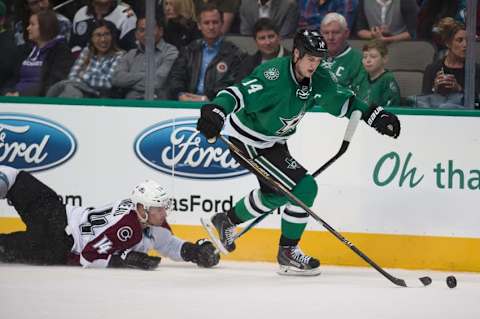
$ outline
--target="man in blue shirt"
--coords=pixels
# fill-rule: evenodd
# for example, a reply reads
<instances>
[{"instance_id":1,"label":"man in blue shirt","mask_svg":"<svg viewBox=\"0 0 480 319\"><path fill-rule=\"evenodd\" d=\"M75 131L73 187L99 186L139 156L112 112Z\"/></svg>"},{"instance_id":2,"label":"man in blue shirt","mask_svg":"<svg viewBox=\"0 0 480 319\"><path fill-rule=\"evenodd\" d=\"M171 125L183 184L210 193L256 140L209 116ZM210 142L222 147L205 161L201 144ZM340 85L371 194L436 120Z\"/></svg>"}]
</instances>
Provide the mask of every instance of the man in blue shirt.
<instances>
[{"instance_id":1,"label":"man in blue shirt","mask_svg":"<svg viewBox=\"0 0 480 319\"><path fill-rule=\"evenodd\" d=\"M234 44L226 40L222 36L223 15L214 5L205 5L201 10L197 19L199 28L202 34L202 38L192 42L182 51L173 66L168 78L169 98L184 101L205 101L213 99L218 91L228 86L233 84L238 73L241 62L244 55Z\"/></svg>"},{"instance_id":2,"label":"man in blue shirt","mask_svg":"<svg viewBox=\"0 0 480 319\"><path fill-rule=\"evenodd\" d=\"M339 13L347 19L348 27L351 31L355 21L357 7L359 0L300 0L298 3L300 11L299 28L305 28L318 30L323 19L328 13L333 12Z\"/></svg>"}]
</instances>

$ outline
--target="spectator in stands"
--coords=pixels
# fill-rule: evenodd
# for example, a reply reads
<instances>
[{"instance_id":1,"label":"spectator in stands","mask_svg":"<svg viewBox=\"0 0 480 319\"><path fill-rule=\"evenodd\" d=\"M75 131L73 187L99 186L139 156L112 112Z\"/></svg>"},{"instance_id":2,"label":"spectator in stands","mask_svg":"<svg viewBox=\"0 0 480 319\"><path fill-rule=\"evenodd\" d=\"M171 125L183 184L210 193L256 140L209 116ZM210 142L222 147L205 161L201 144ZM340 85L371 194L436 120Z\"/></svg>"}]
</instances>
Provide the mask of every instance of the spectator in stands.
<instances>
[{"instance_id":1,"label":"spectator in stands","mask_svg":"<svg viewBox=\"0 0 480 319\"><path fill-rule=\"evenodd\" d=\"M195 17L195 8L192 0L163 0L163 8L165 19L164 40L176 46L179 50L187 45L192 41L201 38L200 30L198 29Z\"/></svg>"},{"instance_id":2,"label":"spectator in stands","mask_svg":"<svg viewBox=\"0 0 480 319\"><path fill-rule=\"evenodd\" d=\"M360 0L357 14L356 25L357 36L362 39L378 39L387 43L413 39L416 37L416 19L418 12L418 6L415 0L404 0L400 1L388 0Z\"/></svg>"},{"instance_id":3,"label":"spectator in stands","mask_svg":"<svg viewBox=\"0 0 480 319\"><path fill-rule=\"evenodd\" d=\"M299 16L299 12L298 5L296 0L242 0L240 8L240 33L243 35L254 35L255 25L259 18L270 18L273 22L281 37L287 37L293 35L297 28Z\"/></svg>"},{"instance_id":4,"label":"spectator in stands","mask_svg":"<svg viewBox=\"0 0 480 319\"><path fill-rule=\"evenodd\" d=\"M88 97L92 98L99 97L110 97L112 84L112 76L119 61L124 53L116 45L117 32L116 28L110 21L104 20L96 20L89 28L87 32L90 36L90 40L88 46L84 48L71 69L67 80L59 82L49 90L48 96L53 96L73 98L77 98Z\"/></svg>"},{"instance_id":5,"label":"spectator in stands","mask_svg":"<svg viewBox=\"0 0 480 319\"><path fill-rule=\"evenodd\" d=\"M248 75L259 65L274 58L289 55L292 53L281 45L281 37L277 27L271 19L267 18L260 18L254 26L254 38L258 51L252 55L250 55L244 59L240 67L239 72L236 83Z\"/></svg>"},{"instance_id":6,"label":"spectator in stands","mask_svg":"<svg viewBox=\"0 0 480 319\"><path fill-rule=\"evenodd\" d=\"M442 59L436 61L427 67L424 74L423 85L423 94L429 94L435 93L435 95L430 97L431 107L452 107L452 104L463 106L463 96L465 81L465 62L466 48L467 44L465 26L461 23L450 18L443 18L447 19L442 34L442 38L447 48L446 56ZM480 66L477 62L476 67L475 94L478 98L480 90Z\"/></svg>"},{"instance_id":7,"label":"spectator in stands","mask_svg":"<svg viewBox=\"0 0 480 319\"><path fill-rule=\"evenodd\" d=\"M450 17L465 24L466 1L464 0L453 1L449 0L425 0L420 8L417 21L417 38L433 42L440 51L446 49L442 42L440 34L441 34L441 24L438 23L445 17ZM480 12L480 5L477 11L477 13Z\"/></svg>"},{"instance_id":8,"label":"spectator in stands","mask_svg":"<svg viewBox=\"0 0 480 319\"><path fill-rule=\"evenodd\" d=\"M221 12L213 5L205 5L201 10L200 14L197 19L199 28L202 33L203 38L194 41L182 51L173 66L168 79L169 95L170 99L177 99L181 101L205 101L213 99L218 91L234 83L239 71L244 55L235 45L222 37L222 25L223 21Z\"/></svg>"},{"instance_id":9,"label":"spectator in stands","mask_svg":"<svg viewBox=\"0 0 480 319\"><path fill-rule=\"evenodd\" d=\"M362 62L364 67L368 74L367 80L358 95L369 105L394 106L400 106L400 90L397 82L392 72L385 69L385 65L387 61L388 50L386 44L382 41L376 39L369 42L363 46L363 57Z\"/></svg>"},{"instance_id":10,"label":"spectator in stands","mask_svg":"<svg viewBox=\"0 0 480 319\"><path fill-rule=\"evenodd\" d=\"M16 60L18 55L16 46L14 40L13 32L9 30L6 19L7 19L7 10L6 6L3 1L0 0L0 65L0 90L2 90L9 80L14 76L15 70L15 65L14 61Z\"/></svg>"},{"instance_id":11,"label":"spectator in stands","mask_svg":"<svg viewBox=\"0 0 480 319\"><path fill-rule=\"evenodd\" d=\"M136 32L136 36L138 43L138 47L130 51L120 59L119 63L113 74L112 82L115 87L121 88L127 91L125 97L129 99L143 99L145 94L146 67L145 44L145 39L146 19L143 17L137 21ZM157 17L155 32L155 98L160 99L167 99L166 86L167 77L174 62L178 55L178 50L172 45L167 43L162 39L164 26L161 19Z\"/></svg>"},{"instance_id":12,"label":"spectator in stands","mask_svg":"<svg viewBox=\"0 0 480 319\"><path fill-rule=\"evenodd\" d=\"M223 35L229 33L232 27L235 17L238 13L239 6L240 4L240 0L194 0L194 2L196 13L197 18L204 7L207 5L213 4L223 15L223 21L221 31Z\"/></svg>"},{"instance_id":13,"label":"spectator in stands","mask_svg":"<svg viewBox=\"0 0 480 319\"><path fill-rule=\"evenodd\" d=\"M135 27L137 19L135 14L129 6L121 3L117 4L117 0L89 0L89 4L81 8L75 15L73 22L72 36L70 45L73 52L77 52L87 46L89 41L89 36L87 31L91 29L91 25L100 19L104 19L114 24L119 31L119 40L118 44L121 49L125 50L129 50L136 47L135 38Z\"/></svg>"},{"instance_id":14,"label":"spectator in stands","mask_svg":"<svg viewBox=\"0 0 480 319\"><path fill-rule=\"evenodd\" d=\"M28 56L21 63L17 68L14 76L4 91L5 95L16 96L44 96L48 89L57 82L66 78L69 70L73 62L73 59L63 37L59 36L59 24L55 13L50 10L43 10L39 12L31 15L29 25L27 29L29 35L29 39L33 44L33 48Z\"/></svg>"},{"instance_id":15,"label":"spectator in stands","mask_svg":"<svg viewBox=\"0 0 480 319\"><path fill-rule=\"evenodd\" d=\"M359 93L361 87L366 79L366 72L362 65L362 54L357 50L351 47L347 41L350 34L346 20L341 14L335 13L328 13L322 21L320 30L327 43L329 55L329 59L322 61L322 66L330 69L336 77L340 84L353 90L354 92Z\"/></svg>"},{"instance_id":16,"label":"spectator in stands","mask_svg":"<svg viewBox=\"0 0 480 319\"><path fill-rule=\"evenodd\" d=\"M40 12L40 11L50 9L51 7L49 0L21 0L16 2L16 12L17 20L14 26L15 41L18 47L24 44L28 39L28 32L26 32L26 28L29 23L29 19L31 15ZM56 13L59 24L60 31L60 35L64 36L67 43L69 42L71 33L72 25L69 19L64 16L60 14Z\"/></svg>"},{"instance_id":17,"label":"spectator in stands","mask_svg":"<svg viewBox=\"0 0 480 319\"><path fill-rule=\"evenodd\" d=\"M320 29L321 22L328 13L335 12L340 14L345 17L348 25L348 29L352 31L357 13L358 0L299 0L298 2L300 11L300 15L298 27L301 28L316 29Z\"/></svg>"}]
</instances>

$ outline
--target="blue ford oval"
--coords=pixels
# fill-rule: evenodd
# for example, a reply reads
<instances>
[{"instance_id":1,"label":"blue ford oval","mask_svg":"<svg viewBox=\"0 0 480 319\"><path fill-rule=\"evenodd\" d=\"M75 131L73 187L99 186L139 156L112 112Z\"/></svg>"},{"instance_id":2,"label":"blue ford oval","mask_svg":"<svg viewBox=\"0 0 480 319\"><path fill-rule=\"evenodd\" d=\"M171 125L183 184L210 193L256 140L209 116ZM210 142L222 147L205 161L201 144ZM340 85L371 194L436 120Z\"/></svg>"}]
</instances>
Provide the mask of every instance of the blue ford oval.
<instances>
[{"instance_id":1,"label":"blue ford oval","mask_svg":"<svg viewBox=\"0 0 480 319\"><path fill-rule=\"evenodd\" d=\"M34 115L15 113L0 113L0 164L10 166L30 172L39 171L49 169L59 165L67 161L74 155L77 145L75 138L71 132L59 124L45 118Z\"/></svg>"},{"instance_id":2,"label":"blue ford oval","mask_svg":"<svg viewBox=\"0 0 480 319\"><path fill-rule=\"evenodd\" d=\"M178 118L158 123L148 128L139 134L134 143L134 148L136 156L147 165L167 174L172 175L195 179L215 179L230 178L248 174L249 172L241 166L231 155L226 145L219 140L213 144L209 144L203 136L196 129L197 118L191 117L186 118Z\"/></svg>"}]
</instances>

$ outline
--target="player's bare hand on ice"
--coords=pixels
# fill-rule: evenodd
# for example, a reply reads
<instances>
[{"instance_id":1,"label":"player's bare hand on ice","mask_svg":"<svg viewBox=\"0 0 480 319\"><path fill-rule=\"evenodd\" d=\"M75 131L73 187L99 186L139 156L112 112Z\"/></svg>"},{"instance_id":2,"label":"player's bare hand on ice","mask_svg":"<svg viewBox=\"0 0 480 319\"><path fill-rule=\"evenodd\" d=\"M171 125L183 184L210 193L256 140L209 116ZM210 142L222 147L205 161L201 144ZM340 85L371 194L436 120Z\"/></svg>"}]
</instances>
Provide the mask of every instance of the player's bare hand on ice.
<instances>
[{"instance_id":1,"label":"player's bare hand on ice","mask_svg":"<svg viewBox=\"0 0 480 319\"><path fill-rule=\"evenodd\" d=\"M374 128L378 132L383 135L387 135L396 138L400 135L401 126L398 117L394 114L390 112L384 110L382 106L372 105L367 111L364 116L364 121L370 126Z\"/></svg>"},{"instance_id":2,"label":"player's bare hand on ice","mask_svg":"<svg viewBox=\"0 0 480 319\"><path fill-rule=\"evenodd\" d=\"M197 128L208 140L214 139L219 136L220 132L223 127L226 117L225 113L222 107L214 104L204 104L201 109L201 115L197 123Z\"/></svg>"}]
</instances>

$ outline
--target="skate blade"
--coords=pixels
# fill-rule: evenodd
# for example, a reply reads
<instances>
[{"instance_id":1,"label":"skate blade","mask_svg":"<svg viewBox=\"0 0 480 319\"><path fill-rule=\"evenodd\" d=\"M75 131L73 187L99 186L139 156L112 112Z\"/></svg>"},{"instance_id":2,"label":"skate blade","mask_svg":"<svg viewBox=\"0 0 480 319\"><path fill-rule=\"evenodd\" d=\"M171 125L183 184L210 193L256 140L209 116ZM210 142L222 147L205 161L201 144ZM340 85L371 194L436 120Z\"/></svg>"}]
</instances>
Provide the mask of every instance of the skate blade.
<instances>
[{"instance_id":1,"label":"skate blade","mask_svg":"<svg viewBox=\"0 0 480 319\"><path fill-rule=\"evenodd\" d=\"M200 220L203 227L207 233L213 245L217 248L218 252L222 253L223 255L227 255L229 254L228 250L224 247L219 238L216 234L217 234L216 228L214 226L211 222L210 218L207 218L201 217Z\"/></svg>"},{"instance_id":2,"label":"skate blade","mask_svg":"<svg viewBox=\"0 0 480 319\"><path fill-rule=\"evenodd\" d=\"M317 276L321 274L321 272L320 268L311 269L307 270L302 270L295 267L289 266L279 265L279 270L276 272L280 275L285 276Z\"/></svg>"}]
</instances>

